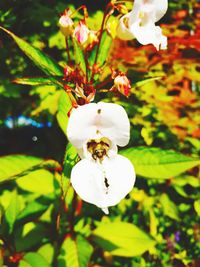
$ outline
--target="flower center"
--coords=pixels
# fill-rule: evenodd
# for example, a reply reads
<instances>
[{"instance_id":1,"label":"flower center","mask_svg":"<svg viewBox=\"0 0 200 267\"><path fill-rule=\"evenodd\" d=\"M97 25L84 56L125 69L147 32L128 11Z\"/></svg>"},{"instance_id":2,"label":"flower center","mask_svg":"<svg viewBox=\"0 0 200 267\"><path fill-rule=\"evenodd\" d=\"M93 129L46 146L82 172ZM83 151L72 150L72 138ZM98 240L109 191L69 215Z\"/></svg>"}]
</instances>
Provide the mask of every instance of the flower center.
<instances>
[{"instance_id":1,"label":"flower center","mask_svg":"<svg viewBox=\"0 0 200 267\"><path fill-rule=\"evenodd\" d=\"M95 160L99 159L100 163L102 162L105 156L108 156L107 153L110 147L110 142L108 138L104 137L103 138L97 139L91 139L87 144L87 149L91 154L93 159Z\"/></svg>"}]
</instances>

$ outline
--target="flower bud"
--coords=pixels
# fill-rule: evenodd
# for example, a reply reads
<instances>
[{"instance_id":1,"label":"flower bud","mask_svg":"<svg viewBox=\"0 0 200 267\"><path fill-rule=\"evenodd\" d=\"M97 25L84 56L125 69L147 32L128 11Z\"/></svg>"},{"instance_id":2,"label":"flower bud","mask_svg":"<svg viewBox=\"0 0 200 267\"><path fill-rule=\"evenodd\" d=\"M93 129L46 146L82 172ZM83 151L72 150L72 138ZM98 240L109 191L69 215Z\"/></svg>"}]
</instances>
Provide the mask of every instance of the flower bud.
<instances>
[{"instance_id":1,"label":"flower bud","mask_svg":"<svg viewBox=\"0 0 200 267\"><path fill-rule=\"evenodd\" d=\"M130 93L130 89L131 87L130 82L126 76L125 74L120 74L116 76L114 80L114 85L111 89L111 91L119 91L119 92L127 97L128 97Z\"/></svg>"},{"instance_id":2,"label":"flower bud","mask_svg":"<svg viewBox=\"0 0 200 267\"><path fill-rule=\"evenodd\" d=\"M93 44L97 42L98 38L97 40L96 32L88 29L88 28L84 22L80 21L78 25L76 27L74 31L74 35L78 42L82 47L84 49L90 49Z\"/></svg>"},{"instance_id":3,"label":"flower bud","mask_svg":"<svg viewBox=\"0 0 200 267\"><path fill-rule=\"evenodd\" d=\"M60 17L59 22L60 29L62 33L65 37L67 37L72 34L73 28L73 24L74 24L71 18L70 19L71 12L66 10L64 14Z\"/></svg>"},{"instance_id":4,"label":"flower bud","mask_svg":"<svg viewBox=\"0 0 200 267\"><path fill-rule=\"evenodd\" d=\"M74 36L75 36L77 40L80 45L84 45L87 41L89 36L89 31L88 27L84 24L86 23L80 21L78 25L76 27L74 31Z\"/></svg>"}]
</instances>

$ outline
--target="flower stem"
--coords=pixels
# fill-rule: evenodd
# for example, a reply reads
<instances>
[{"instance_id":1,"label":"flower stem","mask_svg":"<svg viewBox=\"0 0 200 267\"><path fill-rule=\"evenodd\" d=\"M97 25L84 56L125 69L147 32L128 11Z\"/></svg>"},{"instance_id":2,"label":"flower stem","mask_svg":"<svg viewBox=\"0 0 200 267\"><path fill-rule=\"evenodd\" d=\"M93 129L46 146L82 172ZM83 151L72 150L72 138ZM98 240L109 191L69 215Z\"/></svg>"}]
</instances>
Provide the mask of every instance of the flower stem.
<instances>
[{"instance_id":1,"label":"flower stem","mask_svg":"<svg viewBox=\"0 0 200 267\"><path fill-rule=\"evenodd\" d=\"M101 88L105 85L112 81L113 79L111 77L109 78L103 82L99 84L96 86L94 87L97 89Z\"/></svg>"},{"instance_id":2,"label":"flower stem","mask_svg":"<svg viewBox=\"0 0 200 267\"><path fill-rule=\"evenodd\" d=\"M70 87L71 86L65 85L64 88L65 91L68 95L70 99L72 106L73 107L77 107L78 106L77 102L75 98L72 94L71 92L74 90Z\"/></svg>"},{"instance_id":3,"label":"flower stem","mask_svg":"<svg viewBox=\"0 0 200 267\"><path fill-rule=\"evenodd\" d=\"M83 5L81 6L72 13L71 16L72 16L77 12L82 9L84 10L83 13L84 11L84 16L87 17L88 16L87 13L87 9L85 5Z\"/></svg>"},{"instance_id":4,"label":"flower stem","mask_svg":"<svg viewBox=\"0 0 200 267\"><path fill-rule=\"evenodd\" d=\"M68 37L65 38L66 48L68 58L68 62L70 65L71 60L69 46Z\"/></svg>"}]
</instances>

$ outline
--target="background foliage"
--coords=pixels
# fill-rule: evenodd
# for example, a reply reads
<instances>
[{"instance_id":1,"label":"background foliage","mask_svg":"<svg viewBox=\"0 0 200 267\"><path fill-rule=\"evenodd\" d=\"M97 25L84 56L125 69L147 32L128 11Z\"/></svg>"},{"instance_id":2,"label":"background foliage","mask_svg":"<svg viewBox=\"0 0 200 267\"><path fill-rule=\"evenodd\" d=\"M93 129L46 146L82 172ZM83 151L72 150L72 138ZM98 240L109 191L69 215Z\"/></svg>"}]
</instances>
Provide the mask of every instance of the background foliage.
<instances>
[{"instance_id":1,"label":"background foliage","mask_svg":"<svg viewBox=\"0 0 200 267\"><path fill-rule=\"evenodd\" d=\"M9 1L0 2L0 25L15 33L20 39L10 33L0 32L0 64L1 68L0 93L0 184L0 266L52 266L67 267L106 266L143 267L165 266L192 266L196 267L200 265L200 235L199 220L200 212L198 155L200 144L199 115L200 67L199 59L200 53L200 7L197 1L170 1L168 13L160 22L165 33L169 39L168 51L156 51L151 45L141 46L136 40L125 42L115 39L112 43L108 59L106 54L111 43L108 35L105 36L104 44L100 54L102 65L110 64L127 73L132 85L130 98L110 93L97 94L96 101L102 100L121 104L127 110L131 123L131 139L128 147L120 152L133 162L137 175L136 185L130 195L117 206L112 208L109 216L104 216L101 210L81 201L75 194L69 183L70 172L77 159L75 148L68 144L65 134L67 120L67 113L70 109L69 100L63 89L59 79L52 76L62 75L62 70L67 58L64 39L57 26L59 16L69 3L65 1L25 1ZM106 1L95 1L95 6L90 3L94 1L85 1L90 15L89 26L93 29L99 29ZM23 80L24 85L10 82L23 77L43 77L39 80ZM22 52L19 47L39 66L50 78L44 75ZM110 73L107 67L98 79L103 82ZM81 5L81 0L71 4L72 9ZM23 39L38 49L27 47ZM40 50L51 56L54 60L50 61ZM81 18L81 13L77 13L77 20Z\"/></svg>"}]
</instances>

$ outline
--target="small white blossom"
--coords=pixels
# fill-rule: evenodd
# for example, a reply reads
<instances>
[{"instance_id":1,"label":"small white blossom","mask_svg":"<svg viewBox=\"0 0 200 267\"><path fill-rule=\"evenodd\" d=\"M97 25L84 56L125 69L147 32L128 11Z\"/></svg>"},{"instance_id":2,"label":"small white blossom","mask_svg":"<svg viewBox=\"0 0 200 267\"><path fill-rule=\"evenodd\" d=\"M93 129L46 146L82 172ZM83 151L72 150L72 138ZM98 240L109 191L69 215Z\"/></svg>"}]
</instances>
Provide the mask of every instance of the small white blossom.
<instances>
[{"instance_id":1,"label":"small white blossom","mask_svg":"<svg viewBox=\"0 0 200 267\"><path fill-rule=\"evenodd\" d=\"M168 0L135 0L132 11L125 15L121 17L117 30L117 36L121 39L126 40L130 40L135 38L142 44L144 45L152 43L155 46L157 50L162 49L167 49L167 37L163 35L160 27L154 24L163 17L167 10L168 4Z\"/></svg>"},{"instance_id":2,"label":"small white blossom","mask_svg":"<svg viewBox=\"0 0 200 267\"><path fill-rule=\"evenodd\" d=\"M60 17L59 22L60 29L62 33L65 37L67 37L72 34L73 28L73 24L74 24L71 18L70 19L71 11L69 10L65 10L64 14Z\"/></svg>"},{"instance_id":3,"label":"small white blossom","mask_svg":"<svg viewBox=\"0 0 200 267\"><path fill-rule=\"evenodd\" d=\"M126 146L130 137L130 125L128 117L124 109L120 106L116 104L99 102L100 103L92 103L79 107L73 111L70 117L67 130L67 134L70 142L76 147L82 159L73 167L71 175L71 183L78 195L85 201L94 204L102 209L106 213L108 213L108 207L118 204L133 188L135 180L135 174L133 166L127 158L117 154L117 146Z\"/></svg>"}]
</instances>

